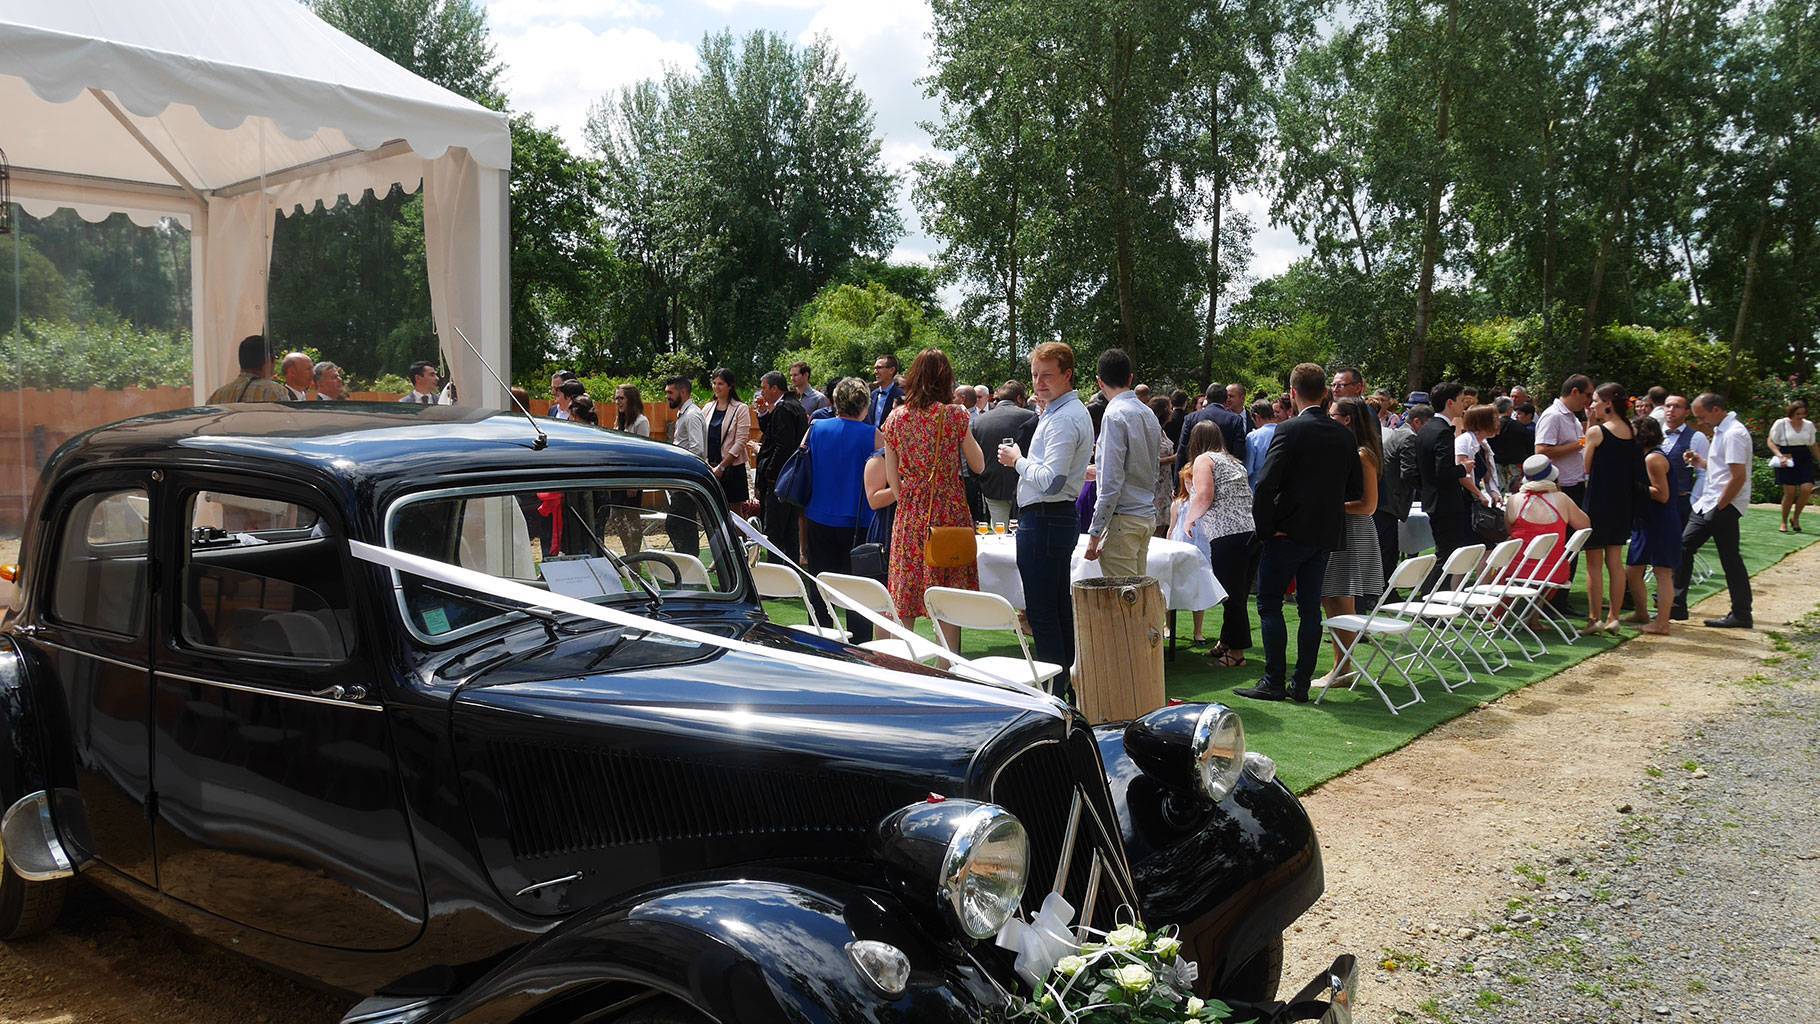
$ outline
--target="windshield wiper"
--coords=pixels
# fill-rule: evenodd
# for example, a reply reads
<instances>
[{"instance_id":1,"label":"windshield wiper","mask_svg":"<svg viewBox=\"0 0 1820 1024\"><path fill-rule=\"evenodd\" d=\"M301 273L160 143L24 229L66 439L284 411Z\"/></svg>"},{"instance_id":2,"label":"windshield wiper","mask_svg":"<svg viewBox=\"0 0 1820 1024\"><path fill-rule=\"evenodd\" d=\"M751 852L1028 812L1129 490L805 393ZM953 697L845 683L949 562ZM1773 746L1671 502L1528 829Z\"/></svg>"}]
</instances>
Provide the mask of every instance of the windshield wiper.
<instances>
[{"instance_id":1,"label":"windshield wiper","mask_svg":"<svg viewBox=\"0 0 1820 1024\"><path fill-rule=\"evenodd\" d=\"M655 612L662 608L663 598L642 576L632 569L622 558L611 551L589 525L586 518L565 497L564 505L571 515L588 534L594 545L613 565L616 571L631 579L647 596L646 607Z\"/></svg>"},{"instance_id":2,"label":"windshield wiper","mask_svg":"<svg viewBox=\"0 0 1820 1024\"><path fill-rule=\"evenodd\" d=\"M558 639L558 633L570 636L578 635L582 631L562 621L555 613L482 596L470 592L458 591L426 582L422 587L427 590L508 613L518 613L532 618L542 623L553 643Z\"/></svg>"}]
</instances>

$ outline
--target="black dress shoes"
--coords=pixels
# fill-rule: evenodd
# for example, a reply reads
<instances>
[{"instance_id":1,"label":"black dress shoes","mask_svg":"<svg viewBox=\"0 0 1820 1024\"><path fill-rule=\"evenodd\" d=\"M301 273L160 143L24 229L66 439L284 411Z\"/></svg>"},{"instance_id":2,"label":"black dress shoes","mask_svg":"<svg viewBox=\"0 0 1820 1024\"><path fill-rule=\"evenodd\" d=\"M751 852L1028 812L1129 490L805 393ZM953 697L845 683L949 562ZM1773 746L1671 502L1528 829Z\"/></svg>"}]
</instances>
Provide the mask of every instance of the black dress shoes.
<instances>
[{"instance_id":1,"label":"black dress shoes","mask_svg":"<svg viewBox=\"0 0 1820 1024\"><path fill-rule=\"evenodd\" d=\"M1671 621L1686 621L1689 617L1688 610L1684 607L1676 607L1671 610Z\"/></svg>"},{"instance_id":2,"label":"black dress shoes","mask_svg":"<svg viewBox=\"0 0 1820 1024\"><path fill-rule=\"evenodd\" d=\"M1260 680L1257 686L1246 688L1236 688L1234 692L1238 696L1256 700L1271 701L1282 701L1288 699L1290 695L1281 685L1267 680Z\"/></svg>"},{"instance_id":3,"label":"black dress shoes","mask_svg":"<svg viewBox=\"0 0 1820 1024\"><path fill-rule=\"evenodd\" d=\"M1731 614L1722 618L1705 620L1704 625L1710 628L1725 629L1753 629L1753 622L1751 618L1740 617L1735 614Z\"/></svg>"}]
</instances>

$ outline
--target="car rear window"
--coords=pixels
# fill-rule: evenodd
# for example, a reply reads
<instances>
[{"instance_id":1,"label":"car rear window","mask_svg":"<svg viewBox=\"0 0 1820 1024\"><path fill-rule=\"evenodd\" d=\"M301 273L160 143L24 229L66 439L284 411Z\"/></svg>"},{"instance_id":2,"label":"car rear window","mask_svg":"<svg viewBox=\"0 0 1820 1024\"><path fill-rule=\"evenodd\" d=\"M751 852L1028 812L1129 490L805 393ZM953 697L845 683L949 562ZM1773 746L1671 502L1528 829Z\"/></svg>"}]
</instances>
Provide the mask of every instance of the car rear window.
<instances>
[{"instance_id":1,"label":"car rear window","mask_svg":"<svg viewBox=\"0 0 1820 1024\"><path fill-rule=\"evenodd\" d=\"M142 633L146 615L149 496L143 488L94 492L75 501L65 518L62 541L55 565L50 617L67 624L135 638Z\"/></svg>"}]
</instances>

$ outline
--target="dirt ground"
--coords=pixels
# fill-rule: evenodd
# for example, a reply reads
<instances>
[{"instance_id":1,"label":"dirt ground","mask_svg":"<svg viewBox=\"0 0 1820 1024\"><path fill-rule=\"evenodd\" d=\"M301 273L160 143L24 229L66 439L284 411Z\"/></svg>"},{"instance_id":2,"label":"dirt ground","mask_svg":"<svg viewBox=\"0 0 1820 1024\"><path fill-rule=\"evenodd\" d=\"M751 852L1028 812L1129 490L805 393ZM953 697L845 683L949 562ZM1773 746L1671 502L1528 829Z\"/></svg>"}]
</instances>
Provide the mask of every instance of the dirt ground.
<instances>
[{"instance_id":1,"label":"dirt ground","mask_svg":"<svg viewBox=\"0 0 1820 1024\"><path fill-rule=\"evenodd\" d=\"M1434 982L1417 972L1380 967L1387 950L1423 951L1437 963L1467 925L1501 902L1515 867L1541 850L1573 844L1601 830L1639 790L1653 751L1702 720L1736 705L1744 690L1719 684L1751 675L1771 648L1769 632L1805 613L1820 596L1812 585L1820 563L1820 544L1792 557L1756 578L1756 632L1719 632L1692 625L1665 639L1642 638L1445 725L1406 748L1325 785L1305 799L1324 840L1328 892L1289 938L1284 985L1296 986L1341 952L1357 952L1364 967L1359 1020L1384 1021L1415 1013ZM327 1024L340 1018L350 1001L302 987L235 956L184 938L78 887L57 930L31 941L0 946L0 1024ZM1722 596L1703 607L1713 615L1725 611Z\"/></svg>"},{"instance_id":2,"label":"dirt ground","mask_svg":"<svg viewBox=\"0 0 1820 1024\"><path fill-rule=\"evenodd\" d=\"M1654 755L1668 742L1744 702L1749 689L1734 684L1762 670L1776 631L1816 606L1820 545L1798 552L1754 579L1755 631L1708 630L1697 623L1729 608L1724 594L1707 601L1667 638L1642 637L1442 726L1409 746L1324 785L1303 799L1321 836L1327 874L1327 893L1288 936L1284 985L1300 984L1342 952L1357 953L1361 964L1360 1021L1429 1018L1434 977L1407 965L1469 958L1480 935L1466 934L1500 913L1519 866L1600 837L1640 797Z\"/></svg>"}]
</instances>

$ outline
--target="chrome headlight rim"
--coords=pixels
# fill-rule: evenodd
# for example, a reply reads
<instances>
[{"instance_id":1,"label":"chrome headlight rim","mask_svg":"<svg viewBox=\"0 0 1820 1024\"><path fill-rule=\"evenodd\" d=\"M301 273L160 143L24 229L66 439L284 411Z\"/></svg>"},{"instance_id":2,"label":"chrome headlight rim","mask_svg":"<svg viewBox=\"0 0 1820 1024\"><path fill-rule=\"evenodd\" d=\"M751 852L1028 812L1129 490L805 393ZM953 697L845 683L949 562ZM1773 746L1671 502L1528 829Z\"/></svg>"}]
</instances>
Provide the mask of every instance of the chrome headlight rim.
<instances>
[{"instance_id":1,"label":"chrome headlight rim","mask_svg":"<svg viewBox=\"0 0 1820 1024\"><path fill-rule=\"evenodd\" d=\"M1237 712L1220 703L1210 703L1197 718L1190 744L1190 750L1195 768L1195 777L1202 794L1217 803L1225 800L1235 789L1245 768L1246 756L1245 740L1242 720Z\"/></svg>"},{"instance_id":2,"label":"chrome headlight rim","mask_svg":"<svg viewBox=\"0 0 1820 1024\"><path fill-rule=\"evenodd\" d=\"M991 939L1018 910L1028 881L1029 861L1029 843L1027 831L1016 816L1002 806L987 803L981 805L968 816L950 839L943 857L937 892L954 922L964 935L976 940ZM966 904L974 874L975 857L1002 830L1019 849L1019 879L1008 899L999 899L991 909L997 919L975 924Z\"/></svg>"}]
</instances>

